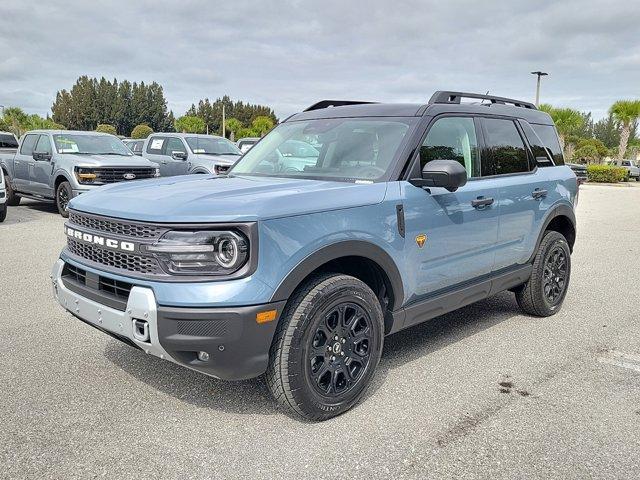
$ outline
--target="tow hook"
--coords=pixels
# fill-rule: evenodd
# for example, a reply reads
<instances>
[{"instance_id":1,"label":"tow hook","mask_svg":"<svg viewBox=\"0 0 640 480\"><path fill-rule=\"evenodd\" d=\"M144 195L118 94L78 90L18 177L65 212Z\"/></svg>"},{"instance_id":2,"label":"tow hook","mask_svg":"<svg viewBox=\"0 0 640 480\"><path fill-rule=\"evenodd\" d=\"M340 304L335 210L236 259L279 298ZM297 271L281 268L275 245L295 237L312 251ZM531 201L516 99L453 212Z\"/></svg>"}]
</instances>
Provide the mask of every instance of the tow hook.
<instances>
[{"instance_id":1,"label":"tow hook","mask_svg":"<svg viewBox=\"0 0 640 480\"><path fill-rule=\"evenodd\" d=\"M132 319L133 327L133 335L136 340L143 342L150 343L149 326L148 321L136 319Z\"/></svg>"}]
</instances>

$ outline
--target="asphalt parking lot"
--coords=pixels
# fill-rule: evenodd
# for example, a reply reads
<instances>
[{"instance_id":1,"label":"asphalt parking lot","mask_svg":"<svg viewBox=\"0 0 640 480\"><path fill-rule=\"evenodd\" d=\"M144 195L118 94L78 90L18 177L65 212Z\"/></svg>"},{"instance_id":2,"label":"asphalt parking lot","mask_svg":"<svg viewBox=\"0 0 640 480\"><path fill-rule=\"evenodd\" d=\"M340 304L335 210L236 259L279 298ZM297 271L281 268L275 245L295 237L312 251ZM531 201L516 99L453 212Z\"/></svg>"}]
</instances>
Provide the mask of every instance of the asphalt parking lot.
<instances>
[{"instance_id":1,"label":"asphalt parking lot","mask_svg":"<svg viewBox=\"0 0 640 480\"><path fill-rule=\"evenodd\" d=\"M552 318L538 319L520 315L512 294L502 294L388 338L375 382L364 402L343 416L318 425L291 419L275 406L262 379L232 383L218 381L146 355L88 327L66 313L53 301L48 273L64 243L63 221L50 206L29 201L11 209L0 229L0 478L463 478L640 478L640 247L640 186L617 187L588 185L581 188L571 286L563 310Z\"/></svg>"}]
</instances>

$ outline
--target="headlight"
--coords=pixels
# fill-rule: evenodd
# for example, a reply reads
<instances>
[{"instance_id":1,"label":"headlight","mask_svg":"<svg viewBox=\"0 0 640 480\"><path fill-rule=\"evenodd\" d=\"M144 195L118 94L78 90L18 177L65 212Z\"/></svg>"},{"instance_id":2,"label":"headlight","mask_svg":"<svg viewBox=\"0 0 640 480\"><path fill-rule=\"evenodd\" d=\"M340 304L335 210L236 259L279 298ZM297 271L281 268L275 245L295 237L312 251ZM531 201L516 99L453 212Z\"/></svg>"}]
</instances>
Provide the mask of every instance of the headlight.
<instances>
[{"instance_id":1,"label":"headlight","mask_svg":"<svg viewBox=\"0 0 640 480\"><path fill-rule=\"evenodd\" d=\"M154 173L154 177L156 177L156 178L161 176L160 171L160 169L158 168L156 168Z\"/></svg>"},{"instance_id":2,"label":"headlight","mask_svg":"<svg viewBox=\"0 0 640 480\"><path fill-rule=\"evenodd\" d=\"M229 231L169 231L156 244L142 247L148 252L153 254L161 263L167 272L172 274L195 275L228 275L240 269L246 262L249 257L249 243L246 237L239 232Z\"/></svg>"},{"instance_id":3,"label":"headlight","mask_svg":"<svg viewBox=\"0 0 640 480\"><path fill-rule=\"evenodd\" d=\"M91 184L95 182L97 177L96 173L90 168L86 168L76 167L75 172L76 177L79 183L84 184Z\"/></svg>"}]
</instances>

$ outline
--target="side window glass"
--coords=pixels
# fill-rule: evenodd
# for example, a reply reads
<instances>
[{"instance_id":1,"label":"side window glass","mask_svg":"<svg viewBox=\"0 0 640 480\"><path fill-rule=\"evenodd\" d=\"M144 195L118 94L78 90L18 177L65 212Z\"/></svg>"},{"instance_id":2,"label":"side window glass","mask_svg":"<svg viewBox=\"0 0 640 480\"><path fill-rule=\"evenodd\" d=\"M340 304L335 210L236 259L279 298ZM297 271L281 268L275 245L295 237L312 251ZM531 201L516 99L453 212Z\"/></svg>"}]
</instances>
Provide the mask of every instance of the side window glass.
<instances>
[{"instance_id":1,"label":"side window glass","mask_svg":"<svg viewBox=\"0 0 640 480\"><path fill-rule=\"evenodd\" d=\"M26 136L23 141L20 150L20 154L25 155L31 156L33 153L36 141L38 140L38 135L31 134Z\"/></svg>"},{"instance_id":2,"label":"side window glass","mask_svg":"<svg viewBox=\"0 0 640 480\"><path fill-rule=\"evenodd\" d=\"M38 153L45 153L52 154L52 150L50 141L48 135L40 135L39 139L37 143L34 151Z\"/></svg>"},{"instance_id":3,"label":"side window glass","mask_svg":"<svg viewBox=\"0 0 640 480\"><path fill-rule=\"evenodd\" d=\"M547 148L551 151L555 165L564 165L564 159L562 149L559 142L559 139L554 126L550 125L532 124L531 126Z\"/></svg>"},{"instance_id":4,"label":"side window glass","mask_svg":"<svg viewBox=\"0 0 640 480\"><path fill-rule=\"evenodd\" d=\"M530 146L536 163L538 167L546 167L554 165L552 152L547 148L528 122L520 120L520 124L527 140Z\"/></svg>"},{"instance_id":5,"label":"side window glass","mask_svg":"<svg viewBox=\"0 0 640 480\"><path fill-rule=\"evenodd\" d=\"M147 147L147 153L152 154L159 155L163 154L163 150L164 144L166 139L162 137L150 137Z\"/></svg>"},{"instance_id":6,"label":"side window glass","mask_svg":"<svg viewBox=\"0 0 640 480\"><path fill-rule=\"evenodd\" d=\"M186 149L182 141L179 138L171 137L167 139L165 151L165 155L171 155L177 152L187 153Z\"/></svg>"},{"instance_id":7,"label":"side window glass","mask_svg":"<svg viewBox=\"0 0 640 480\"><path fill-rule=\"evenodd\" d=\"M480 177L480 156L473 117L446 117L436 121L431 127L420 149L420 165L421 171L428 162L435 160L455 160L465 167L468 177Z\"/></svg>"},{"instance_id":8,"label":"side window glass","mask_svg":"<svg viewBox=\"0 0 640 480\"><path fill-rule=\"evenodd\" d=\"M485 132L485 139L488 152L488 162L483 162L482 171L483 176L510 174L530 171L527 154L524 143L517 129L515 124L512 120L489 118L485 118L483 121Z\"/></svg>"}]
</instances>

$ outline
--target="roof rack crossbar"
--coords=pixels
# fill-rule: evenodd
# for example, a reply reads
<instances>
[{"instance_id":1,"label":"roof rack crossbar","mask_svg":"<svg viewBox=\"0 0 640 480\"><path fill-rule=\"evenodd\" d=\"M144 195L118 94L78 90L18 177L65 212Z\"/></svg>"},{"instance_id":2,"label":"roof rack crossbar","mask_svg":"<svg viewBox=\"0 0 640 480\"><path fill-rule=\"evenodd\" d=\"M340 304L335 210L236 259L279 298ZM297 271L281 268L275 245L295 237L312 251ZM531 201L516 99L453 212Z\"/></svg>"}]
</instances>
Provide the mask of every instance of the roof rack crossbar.
<instances>
[{"instance_id":1,"label":"roof rack crossbar","mask_svg":"<svg viewBox=\"0 0 640 480\"><path fill-rule=\"evenodd\" d=\"M493 104L510 104L517 107L532 109L537 109L535 105L532 103L519 100L489 95L472 93L447 91L436 91L429 100L428 104L460 104L462 98L466 98L486 100L490 101Z\"/></svg>"},{"instance_id":2,"label":"roof rack crossbar","mask_svg":"<svg viewBox=\"0 0 640 480\"><path fill-rule=\"evenodd\" d=\"M352 105L366 104L377 103L375 102L361 101L339 100L322 100L308 107L303 111L309 111L323 109L331 107L343 106Z\"/></svg>"}]
</instances>

